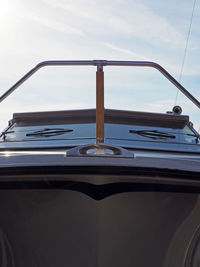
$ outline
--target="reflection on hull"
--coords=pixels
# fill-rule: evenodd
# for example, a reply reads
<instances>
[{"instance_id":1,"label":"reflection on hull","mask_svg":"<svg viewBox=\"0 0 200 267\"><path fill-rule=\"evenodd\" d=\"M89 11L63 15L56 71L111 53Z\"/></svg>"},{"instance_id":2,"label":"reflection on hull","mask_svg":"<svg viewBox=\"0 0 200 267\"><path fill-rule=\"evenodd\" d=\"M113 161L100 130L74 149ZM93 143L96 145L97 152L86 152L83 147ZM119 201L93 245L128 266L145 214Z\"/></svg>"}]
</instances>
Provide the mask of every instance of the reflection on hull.
<instances>
[{"instance_id":1,"label":"reflection on hull","mask_svg":"<svg viewBox=\"0 0 200 267\"><path fill-rule=\"evenodd\" d=\"M200 211L199 202L197 194L153 192L129 192L112 195L101 200L95 200L82 193L65 190L1 190L0 201L1 245L1 251L5 250L4 244L9 243L6 247L7 255L12 255L13 261L8 266L30 267L35 266L45 267L64 266L75 267L79 266L118 267L124 266L128 267L151 266L157 267L166 266L180 266L185 256L193 234L198 226L198 215ZM191 215L193 224L189 223ZM176 252L172 249L176 245ZM176 262L178 265L169 265Z\"/></svg>"}]
</instances>

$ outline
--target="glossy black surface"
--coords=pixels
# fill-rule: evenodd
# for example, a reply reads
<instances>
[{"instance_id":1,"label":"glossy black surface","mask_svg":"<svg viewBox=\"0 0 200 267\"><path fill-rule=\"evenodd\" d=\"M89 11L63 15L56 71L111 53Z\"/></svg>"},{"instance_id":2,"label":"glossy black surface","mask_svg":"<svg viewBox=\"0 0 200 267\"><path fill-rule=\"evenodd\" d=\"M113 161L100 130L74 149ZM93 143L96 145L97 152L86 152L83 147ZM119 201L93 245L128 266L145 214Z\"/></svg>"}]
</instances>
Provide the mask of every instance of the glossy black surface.
<instances>
[{"instance_id":1,"label":"glossy black surface","mask_svg":"<svg viewBox=\"0 0 200 267\"><path fill-rule=\"evenodd\" d=\"M199 195L195 194L156 192L127 192L109 196L99 201L93 199L82 193L65 190L0 190L0 247L2 258L10 266L22 267L29 266L51 267L56 266L62 267L67 266L75 267L80 266L120 267L124 266L131 267L144 267L148 266L161 267L183 267L183 260L187 254L187 248L200 222L199 213Z\"/></svg>"}]
</instances>

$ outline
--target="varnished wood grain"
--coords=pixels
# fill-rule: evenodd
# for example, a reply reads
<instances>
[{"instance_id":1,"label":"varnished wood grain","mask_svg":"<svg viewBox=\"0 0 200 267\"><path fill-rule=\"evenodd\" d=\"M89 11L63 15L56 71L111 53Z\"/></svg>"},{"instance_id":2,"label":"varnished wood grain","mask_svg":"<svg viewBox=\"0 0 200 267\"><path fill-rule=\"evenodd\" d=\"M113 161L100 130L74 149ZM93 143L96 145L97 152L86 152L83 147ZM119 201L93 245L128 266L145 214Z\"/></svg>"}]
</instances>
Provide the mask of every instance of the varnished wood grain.
<instances>
[{"instance_id":1,"label":"varnished wood grain","mask_svg":"<svg viewBox=\"0 0 200 267\"><path fill-rule=\"evenodd\" d=\"M104 72L100 70L99 69L96 73L96 141L97 143L102 142L104 142Z\"/></svg>"}]
</instances>

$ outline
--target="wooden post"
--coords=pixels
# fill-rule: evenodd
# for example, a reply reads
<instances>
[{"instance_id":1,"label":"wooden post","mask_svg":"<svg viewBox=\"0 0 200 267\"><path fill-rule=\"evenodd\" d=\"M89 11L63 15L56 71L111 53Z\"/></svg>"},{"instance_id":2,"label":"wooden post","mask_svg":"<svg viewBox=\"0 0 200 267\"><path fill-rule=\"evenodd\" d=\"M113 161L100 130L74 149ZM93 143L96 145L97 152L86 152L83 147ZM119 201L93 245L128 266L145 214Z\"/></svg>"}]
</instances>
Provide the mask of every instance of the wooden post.
<instances>
[{"instance_id":1,"label":"wooden post","mask_svg":"<svg viewBox=\"0 0 200 267\"><path fill-rule=\"evenodd\" d=\"M99 66L97 66L96 79L96 143L104 143L104 76L103 67Z\"/></svg>"}]
</instances>

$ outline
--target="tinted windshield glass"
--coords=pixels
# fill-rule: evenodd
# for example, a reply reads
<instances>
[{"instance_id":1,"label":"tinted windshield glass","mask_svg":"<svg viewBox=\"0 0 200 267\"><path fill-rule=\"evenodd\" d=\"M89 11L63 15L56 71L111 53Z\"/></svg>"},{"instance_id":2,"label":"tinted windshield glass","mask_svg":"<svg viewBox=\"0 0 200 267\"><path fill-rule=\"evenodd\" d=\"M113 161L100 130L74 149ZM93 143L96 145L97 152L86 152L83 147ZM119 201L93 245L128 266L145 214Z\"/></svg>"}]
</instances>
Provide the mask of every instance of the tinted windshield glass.
<instances>
[{"instance_id":1,"label":"tinted windshield glass","mask_svg":"<svg viewBox=\"0 0 200 267\"><path fill-rule=\"evenodd\" d=\"M17 190L0 190L0 251L2 266L18 266L22 267L41 266L57 266L62 267L66 266L75 267L80 266L125 267L142 267L151 266L155 267L168 266L183 266L185 258L188 262L190 256L185 257L200 221L199 214L200 210L198 194L184 193L149 192L129 192L112 195L100 200L95 200L82 193L68 190Z\"/></svg>"}]
</instances>

